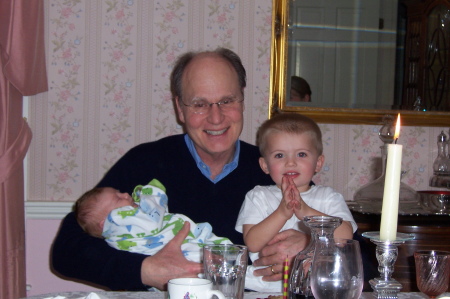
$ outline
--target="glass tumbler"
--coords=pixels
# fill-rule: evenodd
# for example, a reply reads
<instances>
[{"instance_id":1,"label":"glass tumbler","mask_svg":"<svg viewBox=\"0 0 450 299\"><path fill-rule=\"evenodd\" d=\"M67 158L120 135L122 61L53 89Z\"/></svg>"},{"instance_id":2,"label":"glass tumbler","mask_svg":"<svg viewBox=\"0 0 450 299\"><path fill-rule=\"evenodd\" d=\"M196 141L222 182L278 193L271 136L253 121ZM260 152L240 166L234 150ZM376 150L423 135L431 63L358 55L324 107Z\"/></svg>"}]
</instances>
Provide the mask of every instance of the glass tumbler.
<instances>
[{"instance_id":1,"label":"glass tumbler","mask_svg":"<svg viewBox=\"0 0 450 299\"><path fill-rule=\"evenodd\" d=\"M221 291L226 298L243 299L244 295L245 282L245 278L248 260L248 250L246 246L229 244L221 244L219 245L205 245L203 248L203 262L205 277L213 283L213 289Z\"/></svg>"},{"instance_id":2,"label":"glass tumbler","mask_svg":"<svg viewBox=\"0 0 450 299\"><path fill-rule=\"evenodd\" d=\"M450 252L446 251L424 250L419 250L414 253L417 286L419 290L430 298L435 298L446 291L449 285L450 269Z\"/></svg>"}]
</instances>

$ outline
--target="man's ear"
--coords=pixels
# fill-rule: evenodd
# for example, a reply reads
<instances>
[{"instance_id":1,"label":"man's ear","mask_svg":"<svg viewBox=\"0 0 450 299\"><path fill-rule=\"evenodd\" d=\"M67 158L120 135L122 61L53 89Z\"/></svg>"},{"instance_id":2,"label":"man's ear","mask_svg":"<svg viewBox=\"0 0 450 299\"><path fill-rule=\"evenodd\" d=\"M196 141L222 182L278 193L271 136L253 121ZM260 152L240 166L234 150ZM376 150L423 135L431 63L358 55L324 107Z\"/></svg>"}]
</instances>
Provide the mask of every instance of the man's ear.
<instances>
[{"instance_id":1,"label":"man's ear","mask_svg":"<svg viewBox=\"0 0 450 299\"><path fill-rule=\"evenodd\" d=\"M260 157L259 159L259 163L261 168L263 171L264 172L267 174L269 174L269 171L268 166L264 158L265 157Z\"/></svg>"},{"instance_id":2,"label":"man's ear","mask_svg":"<svg viewBox=\"0 0 450 299\"><path fill-rule=\"evenodd\" d=\"M179 120L183 123L185 123L185 119L184 116L183 111L180 105L180 101L179 97L176 97L174 101L175 101L176 108Z\"/></svg>"},{"instance_id":3,"label":"man's ear","mask_svg":"<svg viewBox=\"0 0 450 299\"><path fill-rule=\"evenodd\" d=\"M245 111L245 102L244 89L242 89L241 92L242 96L244 100L242 103L242 111Z\"/></svg>"}]
</instances>

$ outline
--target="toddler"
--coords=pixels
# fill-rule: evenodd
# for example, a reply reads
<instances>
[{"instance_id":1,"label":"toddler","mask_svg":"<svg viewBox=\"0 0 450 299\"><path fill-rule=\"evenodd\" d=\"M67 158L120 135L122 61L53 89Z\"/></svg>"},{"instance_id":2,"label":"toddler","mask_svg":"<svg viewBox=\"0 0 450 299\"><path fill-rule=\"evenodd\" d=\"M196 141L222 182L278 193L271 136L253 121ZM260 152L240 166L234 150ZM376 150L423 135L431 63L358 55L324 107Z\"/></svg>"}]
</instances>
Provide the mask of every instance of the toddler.
<instances>
[{"instance_id":1,"label":"toddler","mask_svg":"<svg viewBox=\"0 0 450 299\"><path fill-rule=\"evenodd\" d=\"M293 229L310 234L309 229L301 222L305 216L322 215L341 217L344 221L335 231L335 237L340 238L352 239L353 233L357 227L342 195L329 187L315 185L311 183L314 174L320 171L324 162L322 139L320 128L311 118L298 114L279 114L264 122L258 130L257 142L262 156L259 160L262 170L271 176L276 185L268 186L257 186L247 193L236 223L236 230L243 233L244 240L249 249L252 261L258 259L258 252L281 231ZM246 280L246 288L262 292L282 292L282 285L281 281L267 282L253 275L254 267L249 265ZM274 274L282 272L283 265L272 265L271 269Z\"/></svg>"}]
</instances>

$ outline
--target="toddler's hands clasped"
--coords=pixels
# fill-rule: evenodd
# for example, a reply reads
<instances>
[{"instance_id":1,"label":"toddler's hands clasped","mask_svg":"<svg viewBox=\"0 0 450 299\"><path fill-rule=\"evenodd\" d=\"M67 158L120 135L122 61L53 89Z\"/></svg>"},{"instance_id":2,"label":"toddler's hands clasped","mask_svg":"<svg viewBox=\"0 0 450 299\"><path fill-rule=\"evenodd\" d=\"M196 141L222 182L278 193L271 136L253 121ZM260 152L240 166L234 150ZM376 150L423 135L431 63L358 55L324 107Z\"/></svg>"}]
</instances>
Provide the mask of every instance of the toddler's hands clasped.
<instances>
[{"instance_id":1,"label":"toddler's hands clasped","mask_svg":"<svg viewBox=\"0 0 450 299\"><path fill-rule=\"evenodd\" d=\"M284 176L282 179L282 192L283 196L282 201L280 205L284 214L289 218L295 213L297 215L297 211L301 209L304 204L303 200L301 199L300 194L292 178Z\"/></svg>"}]
</instances>

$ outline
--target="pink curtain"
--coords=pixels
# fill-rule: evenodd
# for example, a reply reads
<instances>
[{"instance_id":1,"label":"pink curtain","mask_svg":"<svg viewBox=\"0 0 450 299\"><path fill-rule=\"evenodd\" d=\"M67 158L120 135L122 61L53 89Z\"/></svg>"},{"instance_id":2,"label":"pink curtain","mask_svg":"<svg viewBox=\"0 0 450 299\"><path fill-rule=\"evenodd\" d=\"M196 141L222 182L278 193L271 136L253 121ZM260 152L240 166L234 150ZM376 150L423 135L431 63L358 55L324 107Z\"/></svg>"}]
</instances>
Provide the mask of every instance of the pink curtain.
<instances>
[{"instance_id":1,"label":"pink curtain","mask_svg":"<svg viewBox=\"0 0 450 299\"><path fill-rule=\"evenodd\" d=\"M27 123L22 117L22 97L39 93L47 90L47 83L45 63L43 20L43 0L0 0L0 153L0 298L17 298L26 296L25 253L24 187L23 182L23 160L31 140L31 131Z\"/></svg>"}]
</instances>

